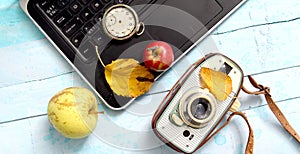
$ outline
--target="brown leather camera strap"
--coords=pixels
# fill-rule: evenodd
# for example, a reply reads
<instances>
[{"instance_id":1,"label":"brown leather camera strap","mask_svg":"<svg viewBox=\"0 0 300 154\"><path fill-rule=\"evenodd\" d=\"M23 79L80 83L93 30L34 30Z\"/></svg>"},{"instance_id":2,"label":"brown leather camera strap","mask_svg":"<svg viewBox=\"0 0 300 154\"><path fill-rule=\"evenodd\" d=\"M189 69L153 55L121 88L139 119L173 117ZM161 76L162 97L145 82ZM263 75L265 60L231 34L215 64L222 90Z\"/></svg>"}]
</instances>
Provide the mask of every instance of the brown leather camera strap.
<instances>
[{"instance_id":1,"label":"brown leather camera strap","mask_svg":"<svg viewBox=\"0 0 300 154\"><path fill-rule=\"evenodd\" d=\"M245 114L241 112L233 112L228 118L226 122L219 128L215 131L208 137L202 142L205 143L209 140L214 136L221 130L230 123L230 122L233 117L233 116L238 115L242 117L246 122L248 126L249 130L249 132L247 144L245 151L245 154L252 154L253 152L254 140L254 136L253 131L247 118Z\"/></svg>"},{"instance_id":2,"label":"brown leather camera strap","mask_svg":"<svg viewBox=\"0 0 300 154\"><path fill-rule=\"evenodd\" d=\"M255 88L259 89L259 91L253 92L248 91L243 85L242 90L245 92L249 94L253 94L257 95L264 94L265 96L265 98L269 107L281 124L285 129L288 133L290 133L300 144L300 138L298 134L296 132L291 126L281 111L275 103L271 97L270 92L270 88L268 87L264 87L263 85L257 84L257 82L250 76L248 76L250 82Z\"/></svg>"}]
</instances>

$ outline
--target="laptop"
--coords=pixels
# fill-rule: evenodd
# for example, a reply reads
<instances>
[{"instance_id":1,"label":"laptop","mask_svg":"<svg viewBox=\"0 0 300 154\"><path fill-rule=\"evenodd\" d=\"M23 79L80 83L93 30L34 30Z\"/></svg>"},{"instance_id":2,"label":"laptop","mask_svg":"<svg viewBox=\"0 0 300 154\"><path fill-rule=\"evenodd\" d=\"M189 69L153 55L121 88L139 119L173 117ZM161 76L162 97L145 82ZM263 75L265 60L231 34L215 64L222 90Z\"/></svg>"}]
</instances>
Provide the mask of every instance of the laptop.
<instances>
[{"instance_id":1,"label":"laptop","mask_svg":"<svg viewBox=\"0 0 300 154\"><path fill-rule=\"evenodd\" d=\"M21 7L24 11L34 23L59 52L79 74L94 91L106 106L113 110L120 110L125 108L133 102L134 98L120 96L114 93L105 79L104 68L100 61L94 48L98 46L98 53L101 58L102 62L106 65L117 59L124 58L132 58L143 64L142 53L146 45L154 41L162 41L171 45L174 52L174 60L173 65L177 62L198 43L231 14L241 6L247 0L20 0ZM124 6L128 6L135 12L138 17L139 21L143 22L144 29L142 35L133 35L129 38L122 40L115 40L107 36L103 28L103 17L106 11L116 5ZM160 72L153 72L156 81L159 77L168 70Z\"/></svg>"}]
</instances>

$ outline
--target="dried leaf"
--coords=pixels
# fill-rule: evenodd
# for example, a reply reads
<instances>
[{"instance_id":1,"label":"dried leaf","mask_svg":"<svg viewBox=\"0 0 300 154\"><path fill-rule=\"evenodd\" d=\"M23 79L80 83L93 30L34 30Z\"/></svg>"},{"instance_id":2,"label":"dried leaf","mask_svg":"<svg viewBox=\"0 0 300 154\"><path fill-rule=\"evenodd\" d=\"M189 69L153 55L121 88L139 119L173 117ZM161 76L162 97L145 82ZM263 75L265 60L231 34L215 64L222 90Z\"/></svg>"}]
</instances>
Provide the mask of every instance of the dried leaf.
<instances>
[{"instance_id":1,"label":"dried leaf","mask_svg":"<svg viewBox=\"0 0 300 154\"><path fill-rule=\"evenodd\" d=\"M205 67L202 67L199 74L200 78L200 82L202 87L204 88L208 88L211 93L220 101L223 101L228 97L232 90L232 81L230 77L226 74L222 72L213 70Z\"/></svg>"},{"instance_id":2,"label":"dried leaf","mask_svg":"<svg viewBox=\"0 0 300 154\"><path fill-rule=\"evenodd\" d=\"M130 97L137 97L149 91L154 81L154 77L152 73L150 72L148 68L145 67L140 65L137 60L131 59L119 59L115 61L114 61L110 64L105 66L105 76L108 83L113 91L117 94L121 96Z\"/></svg>"}]
</instances>

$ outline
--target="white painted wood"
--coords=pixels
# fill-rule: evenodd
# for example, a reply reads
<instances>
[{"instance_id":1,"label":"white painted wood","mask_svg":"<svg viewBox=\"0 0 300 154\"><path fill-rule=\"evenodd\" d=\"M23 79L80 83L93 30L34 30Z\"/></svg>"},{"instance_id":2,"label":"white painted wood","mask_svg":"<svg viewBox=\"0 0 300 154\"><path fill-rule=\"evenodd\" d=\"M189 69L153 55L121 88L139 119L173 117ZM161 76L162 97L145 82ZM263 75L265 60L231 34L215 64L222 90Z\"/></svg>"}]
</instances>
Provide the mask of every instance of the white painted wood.
<instances>
[{"instance_id":1,"label":"white painted wood","mask_svg":"<svg viewBox=\"0 0 300 154\"><path fill-rule=\"evenodd\" d=\"M86 86L76 74L72 73L65 75L61 76L47 79L48 80L35 81L17 85L1 88L0 89L1 98L0 102L0 106L2 114L0 114L0 120L1 122L30 116L35 115L42 114L46 113L47 109L47 105L51 97L56 93L68 87L77 86Z\"/></svg>"},{"instance_id":2,"label":"white painted wood","mask_svg":"<svg viewBox=\"0 0 300 154\"><path fill-rule=\"evenodd\" d=\"M1 80L0 81L0 87L4 87L31 81L49 78L68 73L72 71L72 69L56 50L51 46L47 40L43 39L13 46L6 47L0 48L0 65L3 67L0 67Z\"/></svg>"},{"instance_id":3,"label":"white painted wood","mask_svg":"<svg viewBox=\"0 0 300 154\"><path fill-rule=\"evenodd\" d=\"M271 24L275 22L287 22L290 20L295 20L295 19L299 20L300 15L299 12L300 2L297 0L291 0L287 1L279 0L271 0L273 1L265 0L248 0L246 3L225 22L219 27L217 29L214 33L218 33L229 32L233 30L237 30L245 28L254 26L258 26L270 23Z\"/></svg>"},{"instance_id":4,"label":"white painted wood","mask_svg":"<svg viewBox=\"0 0 300 154\"><path fill-rule=\"evenodd\" d=\"M101 116L94 134L85 139L75 140L66 139L58 134L48 122L46 114L48 101L54 94L63 89L72 86L88 87L86 85L37 29L21 10L17 0L1 0L0 5L0 106L1 111L0 118L0 153L150 153L175 153L168 146L161 146L150 150L140 151L132 151L116 148L111 142L107 143L96 137L103 131L109 135L109 130L104 130L103 124L115 124L112 130L120 128L140 135L127 139L125 134L118 136L117 140L132 147L139 143L153 145L157 138L143 132L151 132L150 123L153 113L169 90L187 68L206 53L213 52L221 52L236 61L243 68L245 75L252 74L258 74L253 76L257 82L270 87L272 96L295 129L300 134L299 90L300 66L299 59L300 55L299 48L300 4L298 0L283 1L279 0L250 0L227 20L207 38L156 82L151 91L144 96L139 98L125 110L120 112L110 110L100 103L98 111L105 111L105 115ZM255 133L254 153L300 153L300 146L281 127L271 112L262 96L252 96L241 93L241 108L247 115ZM243 153L248 133L245 123L236 117L229 126L222 131L196 153ZM245 86L251 86L245 78Z\"/></svg>"},{"instance_id":5,"label":"white painted wood","mask_svg":"<svg viewBox=\"0 0 300 154\"><path fill-rule=\"evenodd\" d=\"M1 143L1 152L20 153L62 153L60 152L69 153L140 153L174 153L171 149L165 146L158 147L151 150L139 151L127 151L121 150L105 143L104 142L99 134L91 134L88 138L76 140L67 139L58 134L51 125L50 125L46 116L42 116L34 118L13 122L1 124L0 129L0 139L7 139L7 141ZM254 153L261 153L269 152L274 153L299 153L300 149L298 144L289 134L285 132L267 106L245 111L248 118L254 131ZM196 153L218 153L221 151L225 153L243 153L247 140L248 130L244 121L237 117L235 117L230 125L223 130ZM300 125L298 122L300 119L300 114L298 111L300 98L299 99L279 103L279 106L285 114L287 118L294 127L296 131L300 132ZM118 138L124 140L128 140L129 144L134 144L141 141L136 141L124 138ZM98 122L99 124L94 132L101 131L101 117ZM114 135L113 131L110 135ZM144 138L146 141L148 138Z\"/></svg>"}]
</instances>

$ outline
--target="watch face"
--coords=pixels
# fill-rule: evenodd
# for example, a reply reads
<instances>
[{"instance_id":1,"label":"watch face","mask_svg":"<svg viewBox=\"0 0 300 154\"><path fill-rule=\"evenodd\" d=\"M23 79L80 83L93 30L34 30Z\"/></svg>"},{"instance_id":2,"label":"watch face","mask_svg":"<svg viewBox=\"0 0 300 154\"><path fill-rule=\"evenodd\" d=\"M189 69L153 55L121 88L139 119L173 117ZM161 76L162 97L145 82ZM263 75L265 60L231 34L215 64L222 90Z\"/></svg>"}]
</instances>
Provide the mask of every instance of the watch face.
<instances>
[{"instance_id":1,"label":"watch face","mask_svg":"<svg viewBox=\"0 0 300 154\"><path fill-rule=\"evenodd\" d=\"M114 6L106 12L103 22L104 22L104 27L111 37L116 38L120 38L127 37L133 34L135 29L137 25L137 17L134 11L130 8L122 6Z\"/></svg>"}]
</instances>

